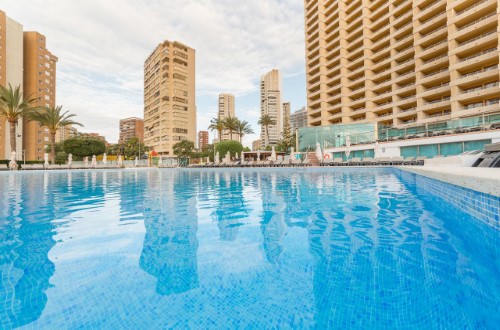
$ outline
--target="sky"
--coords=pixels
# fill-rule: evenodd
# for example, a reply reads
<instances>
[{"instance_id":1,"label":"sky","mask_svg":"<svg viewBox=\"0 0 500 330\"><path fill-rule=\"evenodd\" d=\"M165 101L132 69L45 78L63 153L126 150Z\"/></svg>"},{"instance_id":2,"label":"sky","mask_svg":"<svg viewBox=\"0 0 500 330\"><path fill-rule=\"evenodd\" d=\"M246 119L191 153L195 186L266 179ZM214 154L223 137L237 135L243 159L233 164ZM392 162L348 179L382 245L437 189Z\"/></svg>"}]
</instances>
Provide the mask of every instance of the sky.
<instances>
[{"instance_id":1,"label":"sky","mask_svg":"<svg viewBox=\"0 0 500 330\"><path fill-rule=\"evenodd\" d=\"M196 84L197 130L207 130L210 119L217 116L218 94L223 92L232 93L236 96L236 116L240 119L249 121L254 131L259 132L257 122L260 115L259 83L261 75L276 67L282 74L282 100L292 102L292 112L306 105L304 25L303 0L117 0L113 1L91 0L0 0L0 8L11 18L22 24L25 31L37 31L47 36L47 48L59 58L57 69L56 104L77 115L77 120L83 124L82 132L97 132L106 137L108 142L116 143L119 135L119 120L131 116L143 118L143 62L162 40L179 41L196 50ZM244 137L244 145L248 146L259 137L255 134Z\"/></svg>"}]
</instances>

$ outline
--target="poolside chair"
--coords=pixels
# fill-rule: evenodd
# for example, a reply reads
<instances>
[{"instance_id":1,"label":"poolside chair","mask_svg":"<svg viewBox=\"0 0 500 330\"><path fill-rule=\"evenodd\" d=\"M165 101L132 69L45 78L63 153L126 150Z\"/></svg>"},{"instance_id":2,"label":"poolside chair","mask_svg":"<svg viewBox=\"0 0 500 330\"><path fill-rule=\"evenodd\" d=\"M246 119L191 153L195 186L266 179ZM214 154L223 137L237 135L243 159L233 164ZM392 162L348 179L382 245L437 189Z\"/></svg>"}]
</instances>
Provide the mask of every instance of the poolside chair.
<instances>
[{"instance_id":1,"label":"poolside chair","mask_svg":"<svg viewBox=\"0 0 500 330\"><path fill-rule=\"evenodd\" d=\"M265 167L271 167L272 163L272 161L268 160L264 160L266 161L262 161L262 166Z\"/></svg>"},{"instance_id":2,"label":"poolside chair","mask_svg":"<svg viewBox=\"0 0 500 330\"><path fill-rule=\"evenodd\" d=\"M333 159L329 158L326 158L321 164L320 162L320 166L329 166L333 163Z\"/></svg>"},{"instance_id":3,"label":"poolside chair","mask_svg":"<svg viewBox=\"0 0 500 330\"><path fill-rule=\"evenodd\" d=\"M301 164L301 166L307 167L308 166L312 166L312 164L311 164L309 159L307 157Z\"/></svg>"},{"instance_id":4,"label":"poolside chair","mask_svg":"<svg viewBox=\"0 0 500 330\"><path fill-rule=\"evenodd\" d=\"M378 164L383 165L390 165L392 160L390 157L380 157L378 160Z\"/></svg>"},{"instance_id":5,"label":"poolside chair","mask_svg":"<svg viewBox=\"0 0 500 330\"><path fill-rule=\"evenodd\" d=\"M415 161L415 157L408 157L404 158L404 159L402 163L402 165L414 165Z\"/></svg>"},{"instance_id":6,"label":"poolside chair","mask_svg":"<svg viewBox=\"0 0 500 330\"><path fill-rule=\"evenodd\" d=\"M396 157L392 157L391 160L391 165L402 165L404 162L404 158L400 156Z\"/></svg>"},{"instance_id":7,"label":"poolside chair","mask_svg":"<svg viewBox=\"0 0 500 330\"><path fill-rule=\"evenodd\" d=\"M332 166L341 166L342 162L343 162L342 158L334 158L331 163L331 164L328 165Z\"/></svg>"},{"instance_id":8,"label":"poolside chair","mask_svg":"<svg viewBox=\"0 0 500 330\"><path fill-rule=\"evenodd\" d=\"M361 165L361 158L359 157L355 157L353 158L352 158L349 165L354 166Z\"/></svg>"},{"instance_id":9,"label":"poolside chair","mask_svg":"<svg viewBox=\"0 0 500 330\"><path fill-rule=\"evenodd\" d=\"M290 165L294 167L299 166L301 165L302 161L299 159L292 159L290 163Z\"/></svg>"},{"instance_id":10,"label":"poolside chair","mask_svg":"<svg viewBox=\"0 0 500 330\"><path fill-rule=\"evenodd\" d=\"M361 161L360 165L366 166L370 166L375 164L376 163L375 159L374 159L370 157L366 157Z\"/></svg>"}]
</instances>

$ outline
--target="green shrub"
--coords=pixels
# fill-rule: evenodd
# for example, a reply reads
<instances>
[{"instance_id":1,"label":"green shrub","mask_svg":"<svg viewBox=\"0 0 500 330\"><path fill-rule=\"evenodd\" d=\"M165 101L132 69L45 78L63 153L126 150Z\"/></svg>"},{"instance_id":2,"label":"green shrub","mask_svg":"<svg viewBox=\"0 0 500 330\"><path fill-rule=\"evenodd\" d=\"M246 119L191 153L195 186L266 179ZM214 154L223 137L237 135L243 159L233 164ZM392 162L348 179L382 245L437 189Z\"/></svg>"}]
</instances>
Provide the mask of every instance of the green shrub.
<instances>
[{"instance_id":1,"label":"green shrub","mask_svg":"<svg viewBox=\"0 0 500 330\"><path fill-rule=\"evenodd\" d=\"M67 154L71 154L77 157L83 157L96 155L100 155L104 153L106 149L105 143L99 139L93 138L85 138L77 137L75 138L71 138L64 141L63 146L64 152Z\"/></svg>"},{"instance_id":2,"label":"green shrub","mask_svg":"<svg viewBox=\"0 0 500 330\"><path fill-rule=\"evenodd\" d=\"M243 147L241 143L237 141L223 141L218 143L217 143L215 148L216 152L219 152L219 156L220 160L223 159L228 151L230 152L231 157L235 157L235 156L237 152L239 156L243 150ZM210 156L213 157L213 155Z\"/></svg>"}]
</instances>

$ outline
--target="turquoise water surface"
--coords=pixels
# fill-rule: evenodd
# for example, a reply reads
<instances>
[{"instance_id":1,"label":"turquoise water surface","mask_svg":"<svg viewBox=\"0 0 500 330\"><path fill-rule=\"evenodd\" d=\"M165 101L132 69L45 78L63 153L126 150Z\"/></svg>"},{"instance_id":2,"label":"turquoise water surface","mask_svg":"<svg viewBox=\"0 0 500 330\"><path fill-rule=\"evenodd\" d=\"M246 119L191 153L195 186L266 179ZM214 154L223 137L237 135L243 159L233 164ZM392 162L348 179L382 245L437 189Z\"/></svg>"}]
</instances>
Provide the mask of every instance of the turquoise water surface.
<instances>
[{"instance_id":1,"label":"turquoise water surface","mask_svg":"<svg viewBox=\"0 0 500 330\"><path fill-rule=\"evenodd\" d=\"M166 328L343 328L373 329L378 328L497 328L500 323L500 286L499 231L480 222L420 187L414 176L392 168L372 169L149 170L0 173L0 329L21 327L54 329L67 328L145 329Z\"/></svg>"}]
</instances>

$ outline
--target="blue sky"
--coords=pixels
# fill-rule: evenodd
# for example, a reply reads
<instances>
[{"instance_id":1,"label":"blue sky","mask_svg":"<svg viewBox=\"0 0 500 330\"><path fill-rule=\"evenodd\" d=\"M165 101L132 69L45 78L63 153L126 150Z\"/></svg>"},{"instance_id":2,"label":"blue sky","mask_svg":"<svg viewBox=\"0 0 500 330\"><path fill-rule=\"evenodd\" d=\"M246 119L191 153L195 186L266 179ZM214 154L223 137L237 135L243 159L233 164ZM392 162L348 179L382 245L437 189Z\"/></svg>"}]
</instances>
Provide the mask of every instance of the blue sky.
<instances>
[{"instance_id":1,"label":"blue sky","mask_svg":"<svg viewBox=\"0 0 500 330\"><path fill-rule=\"evenodd\" d=\"M234 93L236 97L236 113L239 118L250 122L255 132L259 131L257 124L259 113L259 81L261 75L274 68L281 70L283 81L283 100L291 101L293 110L299 109L306 104L305 87L303 0L162 0L78 1L56 0L0 0L0 7L10 17L23 25L25 31L35 30L47 36L47 48L58 57L56 103L77 114L78 120L85 125L83 132L98 132L106 136L108 142L116 142L118 138L118 121L122 118L133 116L143 117L143 62L158 43L166 39L180 41L196 49L197 130L205 130L211 118L216 115L217 95L222 92ZM244 144L249 145L258 135L244 138Z\"/></svg>"}]
</instances>

